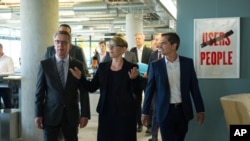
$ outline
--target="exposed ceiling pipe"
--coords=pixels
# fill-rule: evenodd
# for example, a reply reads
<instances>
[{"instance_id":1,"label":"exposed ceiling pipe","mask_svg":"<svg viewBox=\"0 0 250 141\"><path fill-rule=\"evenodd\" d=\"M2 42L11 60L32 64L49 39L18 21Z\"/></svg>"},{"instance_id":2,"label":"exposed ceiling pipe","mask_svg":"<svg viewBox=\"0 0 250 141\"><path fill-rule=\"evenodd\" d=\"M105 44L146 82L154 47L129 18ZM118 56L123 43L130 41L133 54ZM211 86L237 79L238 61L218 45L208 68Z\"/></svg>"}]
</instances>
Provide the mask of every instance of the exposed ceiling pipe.
<instances>
[{"instance_id":1,"label":"exposed ceiling pipe","mask_svg":"<svg viewBox=\"0 0 250 141\"><path fill-rule=\"evenodd\" d=\"M73 5L73 10L76 11L98 11L107 10L108 8L108 6L106 2L79 2Z\"/></svg>"},{"instance_id":2,"label":"exposed ceiling pipe","mask_svg":"<svg viewBox=\"0 0 250 141\"><path fill-rule=\"evenodd\" d=\"M112 21L105 21L101 20L103 21L90 21L76 22L67 22L67 24L73 25L77 25L90 26L105 25L112 24ZM59 23L63 23L65 22L61 22Z\"/></svg>"},{"instance_id":3,"label":"exposed ceiling pipe","mask_svg":"<svg viewBox=\"0 0 250 141\"><path fill-rule=\"evenodd\" d=\"M16 8L0 8L0 13L20 13L20 8L18 7L14 7Z\"/></svg>"},{"instance_id":4,"label":"exposed ceiling pipe","mask_svg":"<svg viewBox=\"0 0 250 141\"><path fill-rule=\"evenodd\" d=\"M96 2L81 2L77 3L71 7L59 7L59 11L74 11L76 16L80 17L84 17L84 16L88 17L88 14L91 21L87 21L77 22L73 21L71 22L67 22L67 24L72 25L79 25L88 27L101 26L115 26L117 27L126 25L125 20L125 16L128 12L133 14L141 14L154 13L158 15L160 20L155 21L150 19L144 19L143 22L145 29L144 31L150 33L154 31L155 32L162 32L167 30L171 30L172 29L168 29L169 24L169 20L173 19L172 18L166 10L157 2L159 0L130 0L123 3L119 2L114 2L116 3L109 2L108 4L107 0L103 1ZM4 8L0 9L0 13L20 13L20 7L17 7L13 8ZM111 31L105 30L99 30L98 32L109 32ZM90 33L96 33L96 32L96 30L91 30ZM110 19L100 20L100 18L106 18L105 17ZM112 17L118 17L120 18L111 19ZM96 17L97 19L98 20L92 22ZM60 23L64 23L66 22L62 22Z\"/></svg>"}]
</instances>

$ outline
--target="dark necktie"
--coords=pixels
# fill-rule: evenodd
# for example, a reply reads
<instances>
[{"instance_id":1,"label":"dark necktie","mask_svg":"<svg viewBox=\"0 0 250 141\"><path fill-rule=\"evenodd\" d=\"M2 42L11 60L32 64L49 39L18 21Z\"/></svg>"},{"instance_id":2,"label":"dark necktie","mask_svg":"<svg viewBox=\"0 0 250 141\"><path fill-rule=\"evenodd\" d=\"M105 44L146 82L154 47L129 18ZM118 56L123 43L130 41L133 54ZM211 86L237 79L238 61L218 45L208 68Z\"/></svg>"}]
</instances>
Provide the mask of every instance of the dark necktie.
<instances>
[{"instance_id":1,"label":"dark necktie","mask_svg":"<svg viewBox=\"0 0 250 141\"><path fill-rule=\"evenodd\" d=\"M65 84L65 79L64 66L64 62L62 59L59 63L59 68L58 72L59 70L59 74L63 87Z\"/></svg>"}]
</instances>

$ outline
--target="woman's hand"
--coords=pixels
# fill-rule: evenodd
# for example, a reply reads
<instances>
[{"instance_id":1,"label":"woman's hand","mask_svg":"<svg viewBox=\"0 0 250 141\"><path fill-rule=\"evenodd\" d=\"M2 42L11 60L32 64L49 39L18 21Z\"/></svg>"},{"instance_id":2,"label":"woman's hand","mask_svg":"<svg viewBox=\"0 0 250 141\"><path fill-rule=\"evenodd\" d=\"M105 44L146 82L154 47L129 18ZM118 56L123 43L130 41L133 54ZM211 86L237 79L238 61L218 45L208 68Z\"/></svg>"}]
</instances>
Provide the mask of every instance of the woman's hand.
<instances>
[{"instance_id":1,"label":"woman's hand","mask_svg":"<svg viewBox=\"0 0 250 141\"><path fill-rule=\"evenodd\" d=\"M69 69L71 73L75 78L80 79L81 77L81 71L76 67L72 68L69 68Z\"/></svg>"},{"instance_id":2,"label":"woman's hand","mask_svg":"<svg viewBox=\"0 0 250 141\"><path fill-rule=\"evenodd\" d=\"M130 79L135 79L139 74L138 68L136 67L134 67L128 72Z\"/></svg>"}]
</instances>

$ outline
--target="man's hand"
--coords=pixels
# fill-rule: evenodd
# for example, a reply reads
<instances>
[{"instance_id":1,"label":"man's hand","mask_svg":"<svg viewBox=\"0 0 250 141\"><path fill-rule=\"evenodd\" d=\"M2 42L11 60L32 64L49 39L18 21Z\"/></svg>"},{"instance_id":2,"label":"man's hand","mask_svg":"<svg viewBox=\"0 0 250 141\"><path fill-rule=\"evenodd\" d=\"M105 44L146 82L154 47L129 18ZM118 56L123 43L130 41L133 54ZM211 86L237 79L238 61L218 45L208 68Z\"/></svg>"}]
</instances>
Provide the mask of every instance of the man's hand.
<instances>
[{"instance_id":1,"label":"man's hand","mask_svg":"<svg viewBox=\"0 0 250 141\"><path fill-rule=\"evenodd\" d=\"M43 118L41 117L36 117L35 120L35 124L37 128L42 129L43 129L43 123L42 125Z\"/></svg>"},{"instance_id":2,"label":"man's hand","mask_svg":"<svg viewBox=\"0 0 250 141\"><path fill-rule=\"evenodd\" d=\"M142 115L141 117L141 121L143 125L147 127L148 123L148 120L149 116L147 115Z\"/></svg>"},{"instance_id":3,"label":"man's hand","mask_svg":"<svg viewBox=\"0 0 250 141\"><path fill-rule=\"evenodd\" d=\"M205 119L205 113L203 112L199 112L201 113L197 113L197 121L199 125L203 124L203 123Z\"/></svg>"},{"instance_id":4,"label":"man's hand","mask_svg":"<svg viewBox=\"0 0 250 141\"><path fill-rule=\"evenodd\" d=\"M69 68L69 69L71 73L75 78L80 79L81 77L81 71L76 67L72 68Z\"/></svg>"},{"instance_id":5,"label":"man's hand","mask_svg":"<svg viewBox=\"0 0 250 141\"><path fill-rule=\"evenodd\" d=\"M80 128L84 128L88 123L88 118L82 117L80 119L80 123L79 124Z\"/></svg>"}]
</instances>

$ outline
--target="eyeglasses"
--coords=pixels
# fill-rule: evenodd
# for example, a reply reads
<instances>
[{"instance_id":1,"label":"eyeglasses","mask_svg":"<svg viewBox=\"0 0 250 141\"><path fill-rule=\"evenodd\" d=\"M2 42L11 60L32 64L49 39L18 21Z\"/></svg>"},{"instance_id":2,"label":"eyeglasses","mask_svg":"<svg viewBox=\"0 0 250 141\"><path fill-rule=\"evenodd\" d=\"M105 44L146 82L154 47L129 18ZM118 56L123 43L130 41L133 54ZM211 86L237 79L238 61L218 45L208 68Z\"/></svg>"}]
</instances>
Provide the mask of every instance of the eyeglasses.
<instances>
[{"instance_id":1,"label":"eyeglasses","mask_svg":"<svg viewBox=\"0 0 250 141\"><path fill-rule=\"evenodd\" d=\"M69 42L67 41L55 40L53 41L57 44L67 45Z\"/></svg>"},{"instance_id":2,"label":"eyeglasses","mask_svg":"<svg viewBox=\"0 0 250 141\"><path fill-rule=\"evenodd\" d=\"M115 49L113 48L123 47L120 45L116 45L115 44L107 46L110 48L108 49Z\"/></svg>"}]
</instances>

